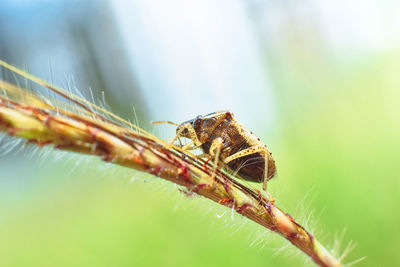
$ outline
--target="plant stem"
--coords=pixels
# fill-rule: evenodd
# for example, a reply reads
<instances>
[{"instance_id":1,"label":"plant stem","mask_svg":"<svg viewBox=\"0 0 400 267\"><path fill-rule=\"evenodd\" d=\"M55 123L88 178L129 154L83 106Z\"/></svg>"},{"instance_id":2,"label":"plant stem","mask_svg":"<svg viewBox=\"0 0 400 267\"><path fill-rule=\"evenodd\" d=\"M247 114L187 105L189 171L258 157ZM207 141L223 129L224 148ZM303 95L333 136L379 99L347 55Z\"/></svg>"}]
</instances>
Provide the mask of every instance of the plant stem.
<instances>
[{"instance_id":1,"label":"plant stem","mask_svg":"<svg viewBox=\"0 0 400 267\"><path fill-rule=\"evenodd\" d=\"M188 192L192 192L203 196L230 208L263 226L279 234L312 258L314 262L321 266L342 266L339 260L333 257L314 237L301 226L288 214L284 212L257 190L242 184L225 173L218 170L213 180L211 174L212 166L205 162L181 151L177 148L167 149L164 141L147 134L138 132L116 123L112 123L104 118L85 115L83 111L73 112L51 106L26 91L25 98L12 99L5 95L0 97L0 130L14 136L28 139L28 142L41 146L46 145L52 145L57 149L67 150L100 157L106 161L153 174L187 188ZM17 89L6 83L1 81L0 88L14 94Z\"/></svg>"}]
</instances>

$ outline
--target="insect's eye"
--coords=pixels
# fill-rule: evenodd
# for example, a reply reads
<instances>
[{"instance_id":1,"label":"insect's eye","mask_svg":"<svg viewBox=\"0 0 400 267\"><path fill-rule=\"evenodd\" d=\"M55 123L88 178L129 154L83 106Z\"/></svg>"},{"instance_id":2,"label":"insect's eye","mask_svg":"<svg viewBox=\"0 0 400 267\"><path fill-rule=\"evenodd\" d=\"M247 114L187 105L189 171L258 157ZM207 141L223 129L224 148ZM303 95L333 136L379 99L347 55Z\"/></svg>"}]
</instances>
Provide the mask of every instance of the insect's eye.
<instances>
[{"instance_id":1,"label":"insect's eye","mask_svg":"<svg viewBox=\"0 0 400 267\"><path fill-rule=\"evenodd\" d=\"M187 128L183 128L182 130L182 127L178 127L176 130L176 133L180 135L181 136L185 136L189 133Z\"/></svg>"}]
</instances>

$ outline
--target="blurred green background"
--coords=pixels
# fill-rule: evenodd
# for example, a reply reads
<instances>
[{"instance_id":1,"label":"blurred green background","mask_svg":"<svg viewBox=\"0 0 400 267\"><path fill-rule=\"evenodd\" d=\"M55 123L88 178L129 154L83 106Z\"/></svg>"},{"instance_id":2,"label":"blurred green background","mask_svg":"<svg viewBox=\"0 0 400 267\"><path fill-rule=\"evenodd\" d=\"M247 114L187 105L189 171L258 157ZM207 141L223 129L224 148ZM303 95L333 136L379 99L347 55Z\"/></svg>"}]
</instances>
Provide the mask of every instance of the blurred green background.
<instances>
[{"instance_id":1,"label":"blurred green background","mask_svg":"<svg viewBox=\"0 0 400 267\"><path fill-rule=\"evenodd\" d=\"M74 91L75 86L88 98L90 86L97 103L104 97L112 110L125 118L134 119L133 106L140 125L164 138L172 137L175 129L165 126L154 128L148 121L167 119L179 122L216 110L230 109L264 141L273 152L279 175L268 184L279 206L307 227L324 245L340 254L351 239L357 246L344 261L348 262L367 256L358 266L399 266L400 216L398 210L400 187L400 107L400 40L398 14L400 6L396 1L379 2L309 1L298 3L294 1L138 1L37 1L21 0L0 2L0 57L12 64L28 69L34 74ZM205 199L185 196L173 185L160 179L105 163L97 159L63 152L16 145L12 138L3 137L0 146L0 196L0 266L298 266L313 264L281 238ZM2 70L2 78L25 85L23 81Z\"/></svg>"}]
</instances>

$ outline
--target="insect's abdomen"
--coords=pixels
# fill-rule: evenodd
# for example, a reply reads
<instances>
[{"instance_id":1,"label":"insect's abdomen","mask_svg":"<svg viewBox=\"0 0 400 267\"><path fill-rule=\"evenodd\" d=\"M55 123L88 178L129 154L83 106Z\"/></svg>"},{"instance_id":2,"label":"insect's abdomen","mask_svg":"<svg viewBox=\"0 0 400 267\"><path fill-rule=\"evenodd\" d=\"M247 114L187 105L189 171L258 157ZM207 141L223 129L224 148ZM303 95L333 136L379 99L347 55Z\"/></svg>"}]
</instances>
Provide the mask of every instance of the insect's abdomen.
<instances>
[{"instance_id":1,"label":"insect's abdomen","mask_svg":"<svg viewBox=\"0 0 400 267\"><path fill-rule=\"evenodd\" d=\"M263 182L263 178L265 165L265 161L263 157L259 153L255 153L244 157L235 159L227 164L229 168L236 172L243 178L250 181ZM268 155L268 179L271 179L275 175L276 171L275 163L271 155ZM238 149L241 150L248 148L249 146L248 144L244 144Z\"/></svg>"},{"instance_id":2,"label":"insect's abdomen","mask_svg":"<svg viewBox=\"0 0 400 267\"><path fill-rule=\"evenodd\" d=\"M225 120L219 125L215 129L206 142L202 144L202 149L206 154L210 154L210 148L213 141L217 138L222 138L223 144L220 156L220 160L223 162L225 158L245 149L254 146L263 146L264 144L260 141L258 137L248 130L244 133L243 127L237 127L237 123L229 120ZM259 152L238 158L227 163L227 166L243 178L250 181L263 182L264 178L265 161ZM270 154L268 155L268 174L267 178L270 179L276 174L275 162Z\"/></svg>"}]
</instances>

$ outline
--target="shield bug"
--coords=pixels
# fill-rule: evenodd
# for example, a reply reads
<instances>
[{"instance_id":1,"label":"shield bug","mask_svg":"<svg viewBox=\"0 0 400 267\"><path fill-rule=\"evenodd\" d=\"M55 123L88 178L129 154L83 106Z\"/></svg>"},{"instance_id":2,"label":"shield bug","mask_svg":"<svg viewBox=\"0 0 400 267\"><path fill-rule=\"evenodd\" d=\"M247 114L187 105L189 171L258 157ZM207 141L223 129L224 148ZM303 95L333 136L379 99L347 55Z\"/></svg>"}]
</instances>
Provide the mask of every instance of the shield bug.
<instances>
[{"instance_id":1,"label":"shield bug","mask_svg":"<svg viewBox=\"0 0 400 267\"><path fill-rule=\"evenodd\" d=\"M184 150L190 150L200 148L205 152L200 156L205 156L209 158L214 158L214 168L213 177L215 174L215 169L225 166L235 171L241 177L247 180L256 182L263 183L263 189L266 190L267 181L274 177L276 171L275 162L271 153L266 146L258 137L239 122L230 111L221 111L202 116L198 116L194 119L178 124L168 121L156 121L152 123L167 123L177 126L176 135L172 142L173 143L181 137L191 139L191 142L181 148Z\"/></svg>"}]
</instances>

